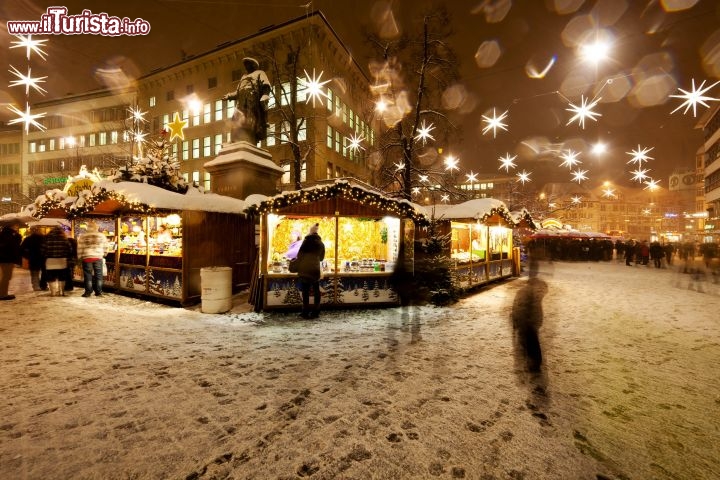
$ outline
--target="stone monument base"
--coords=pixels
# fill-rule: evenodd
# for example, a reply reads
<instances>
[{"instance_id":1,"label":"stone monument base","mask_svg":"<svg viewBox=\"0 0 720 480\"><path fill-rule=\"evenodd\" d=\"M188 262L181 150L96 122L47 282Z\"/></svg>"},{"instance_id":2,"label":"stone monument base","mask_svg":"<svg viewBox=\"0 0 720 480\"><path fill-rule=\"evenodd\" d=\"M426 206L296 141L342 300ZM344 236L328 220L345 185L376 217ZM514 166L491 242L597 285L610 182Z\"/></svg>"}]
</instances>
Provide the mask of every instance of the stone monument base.
<instances>
[{"instance_id":1,"label":"stone monument base","mask_svg":"<svg viewBox=\"0 0 720 480\"><path fill-rule=\"evenodd\" d=\"M212 176L212 192L243 200L252 194L260 194L270 196L277 194L277 183L283 173L283 169L272 161L272 155L267 151L257 147L246 141L240 141L224 144L221 151L216 158L205 163L204 167Z\"/></svg>"}]
</instances>

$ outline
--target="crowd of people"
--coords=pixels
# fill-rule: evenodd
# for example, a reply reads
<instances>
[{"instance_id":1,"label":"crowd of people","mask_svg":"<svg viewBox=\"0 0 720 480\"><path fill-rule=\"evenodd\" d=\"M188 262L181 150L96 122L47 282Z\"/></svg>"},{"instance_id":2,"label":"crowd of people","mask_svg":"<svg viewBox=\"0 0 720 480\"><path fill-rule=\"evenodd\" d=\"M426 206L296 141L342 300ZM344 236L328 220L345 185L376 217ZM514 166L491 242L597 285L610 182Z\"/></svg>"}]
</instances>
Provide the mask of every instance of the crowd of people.
<instances>
[{"instance_id":1,"label":"crowd of people","mask_svg":"<svg viewBox=\"0 0 720 480\"><path fill-rule=\"evenodd\" d=\"M0 300L12 300L16 297L8 292L9 285L15 265L22 265L24 259L30 274L30 280L33 291L49 291L52 296L64 296L66 292L74 289L73 280L76 263L82 261L85 292L82 297L88 297L94 292L96 296L101 296L103 280L102 264L107 248L105 236L99 233L97 225L93 222L88 222L87 231L79 236L77 240L60 225L51 227L47 233L43 233L43 227L33 226L29 228L24 239L19 232L22 222L11 222L0 229Z\"/></svg>"}]
</instances>

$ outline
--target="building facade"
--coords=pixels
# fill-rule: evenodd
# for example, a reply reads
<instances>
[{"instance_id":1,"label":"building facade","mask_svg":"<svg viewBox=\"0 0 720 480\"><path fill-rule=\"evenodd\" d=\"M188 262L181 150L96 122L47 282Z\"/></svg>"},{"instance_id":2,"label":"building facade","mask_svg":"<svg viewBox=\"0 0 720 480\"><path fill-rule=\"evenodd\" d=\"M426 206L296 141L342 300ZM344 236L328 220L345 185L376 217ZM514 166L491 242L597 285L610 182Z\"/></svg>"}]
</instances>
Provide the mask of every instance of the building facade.
<instances>
[{"instance_id":1,"label":"building facade","mask_svg":"<svg viewBox=\"0 0 720 480\"><path fill-rule=\"evenodd\" d=\"M720 106L716 105L701 118L697 126L703 130L704 142L698 153L698 161L704 181L702 185L702 197L707 215L703 229L705 241L720 241Z\"/></svg>"},{"instance_id":2,"label":"building facade","mask_svg":"<svg viewBox=\"0 0 720 480\"><path fill-rule=\"evenodd\" d=\"M0 215L18 211L19 207L27 203L27 198L22 193L22 157L21 152L22 136L22 132L21 128L5 127L0 127Z\"/></svg>"}]
</instances>

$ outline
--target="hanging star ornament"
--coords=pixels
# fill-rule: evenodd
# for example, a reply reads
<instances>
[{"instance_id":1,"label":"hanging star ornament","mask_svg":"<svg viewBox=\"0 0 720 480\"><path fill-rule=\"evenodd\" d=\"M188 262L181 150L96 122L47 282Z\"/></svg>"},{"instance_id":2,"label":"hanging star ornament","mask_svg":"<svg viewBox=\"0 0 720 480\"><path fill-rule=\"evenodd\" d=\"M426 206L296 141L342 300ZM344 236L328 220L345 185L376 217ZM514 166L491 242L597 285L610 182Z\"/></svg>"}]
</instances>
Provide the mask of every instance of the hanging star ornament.
<instances>
[{"instance_id":1,"label":"hanging star ornament","mask_svg":"<svg viewBox=\"0 0 720 480\"><path fill-rule=\"evenodd\" d=\"M660 180L655 180L651 178L649 180L644 182L646 186L646 187L643 188L646 190L648 189L652 191L658 188L659 188L659 186Z\"/></svg>"},{"instance_id":2,"label":"hanging star ornament","mask_svg":"<svg viewBox=\"0 0 720 480\"><path fill-rule=\"evenodd\" d=\"M170 137L169 141L172 142L175 137L177 137L181 140L184 140L184 128L187 126L188 122L187 120L181 120L178 112L174 112L173 121L166 126L170 129Z\"/></svg>"},{"instance_id":3,"label":"hanging star ornament","mask_svg":"<svg viewBox=\"0 0 720 480\"><path fill-rule=\"evenodd\" d=\"M705 79L696 90L694 78L692 81L692 90L690 91L679 88L678 89L683 95L670 95L670 97L684 99L685 101L678 107L671 112L671 114L682 108L684 105L685 109L682 114L686 114L691 106L693 110L693 116L696 117L696 112L697 104L700 104L709 109L709 105L705 101L720 101L720 99L708 96L704 94L720 83L720 80L707 87L703 88L705 84Z\"/></svg>"},{"instance_id":4,"label":"hanging star ornament","mask_svg":"<svg viewBox=\"0 0 720 480\"><path fill-rule=\"evenodd\" d=\"M574 204L578 204L581 203L581 197L576 195L571 198L571 202Z\"/></svg>"},{"instance_id":5,"label":"hanging star ornament","mask_svg":"<svg viewBox=\"0 0 720 480\"><path fill-rule=\"evenodd\" d=\"M507 154L503 157L500 157L499 160L501 163L501 167L500 165L499 169L505 168L507 173L511 167L515 169L516 165L513 161L517 158L517 154L511 157L509 153L505 153Z\"/></svg>"},{"instance_id":6,"label":"hanging star ornament","mask_svg":"<svg viewBox=\"0 0 720 480\"><path fill-rule=\"evenodd\" d=\"M424 119L419 127L417 135L414 138L417 140L422 140L424 146L428 138L434 141L434 137L430 133L434 128L433 124L426 125Z\"/></svg>"},{"instance_id":7,"label":"hanging star ornament","mask_svg":"<svg viewBox=\"0 0 720 480\"><path fill-rule=\"evenodd\" d=\"M642 183L646 178L649 178L647 174L650 170L651 169L641 169L639 166L638 169L631 172L633 175L632 180L635 181Z\"/></svg>"},{"instance_id":8,"label":"hanging star ornament","mask_svg":"<svg viewBox=\"0 0 720 480\"><path fill-rule=\"evenodd\" d=\"M366 148L362 147L361 143L364 139L364 137L353 134L352 136L348 137L349 143L348 148L356 152L360 150L360 149L364 150Z\"/></svg>"},{"instance_id":9,"label":"hanging star ornament","mask_svg":"<svg viewBox=\"0 0 720 480\"><path fill-rule=\"evenodd\" d=\"M496 137L497 129L499 128L503 130L507 131L507 124L503 123L503 121L507 116L508 112L507 110L498 117L496 113L496 109L493 107L493 113L492 118L482 114L482 121L488 123L482 130L483 135L492 130L494 139Z\"/></svg>"},{"instance_id":10,"label":"hanging star ornament","mask_svg":"<svg viewBox=\"0 0 720 480\"><path fill-rule=\"evenodd\" d=\"M29 93L29 89L32 88L42 94L46 93L48 92L37 84L41 82L44 82L47 76L41 77L37 77L33 78L31 75L31 69L29 66L27 75L24 75L11 65L9 72L18 77L18 80L11 81L9 85L11 87L16 86L20 86L24 85L26 88L26 97Z\"/></svg>"},{"instance_id":11,"label":"hanging star ornament","mask_svg":"<svg viewBox=\"0 0 720 480\"><path fill-rule=\"evenodd\" d=\"M332 80L321 81L321 79L323 72L316 76L315 68L313 71L312 78L305 69L304 71L305 75L305 79L302 79L303 84L306 86L307 90L306 104L312 99L314 109L316 101L320 101L323 97L327 97L327 93L323 90L323 86Z\"/></svg>"},{"instance_id":12,"label":"hanging star ornament","mask_svg":"<svg viewBox=\"0 0 720 480\"><path fill-rule=\"evenodd\" d=\"M588 104L588 99L581 95L581 104L578 106L571 103L569 104L571 108L565 109L575 114L570 119L566 125L569 125L577 120L579 125L584 129L585 127L585 119L588 118L593 121L597 121L595 117L602 115L592 110L602 98L600 97Z\"/></svg>"},{"instance_id":13,"label":"hanging star ornament","mask_svg":"<svg viewBox=\"0 0 720 480\"><path fill-rule=\"evenodd\" d=\"M28 133L30 125L35 127L42 131L46 130L46 127L35 120L45 116L45 113L35 114L31 114L29 104L26 103L26 109L24 112L11 105L7 107L14 113L18 115L18 118L6 122L10 125L20 123L24 123L25 127L24 128L26 133Z\"/></svg>"},{"instance_id":14,"label":"hanging star ornament","mask_svg":"<svg viewBox=\"0 0 720 480\"><path fill-rule=\"evenodd\" d=\"M577 164L582 163L578 158L579 152L575 152L572 150L566 150L559 156L564 161L560 164L560 168L565 166L571 169Z\"/></svg>"},{"instance_id":15,"label":"hanging star ornament","mask_svg":"<svg viewBox=\"0 0 720 480\"><path fill-rule=\"evenodd\" d=\"M145 123L149 121L143 117L148 113L146 111L142 111L138 105L127 108L130 115L134 122L139 123Z\"/></svg>"},{"instance_id":16,"label":"hanging star ornament","mask_svg":"<svg viewBox=\"0 0 720 480\"><path fill-rule=\"evenodd\" d=\"M397 162L399 163L395 163L394 165L396 169L396 172L399 171L403 170L405 167L405 163L403 162Z\"/></svg>"},{"instance_id":17,"label":"hanging star ornament","mask_svg":"<svg viewBox=\"0 0 720 480\"><path fill-rule=\"evenodd\" d=\"M609 186L608 186L603 189L603 196L607 198L613 198L616 196L613 188Z\"/></svg>"},{"instance_id":18,"label":"hanging star ornament","mask_svg":"<svg viewBox=\"0 0 720 480\"><path fill-rule=\"evenodd\" d=\"M459 161L458 159L452 156L448 156L444 161L446 170L451 172L451 174L453 170L457 170L459 169L458 165Z\"/></svg>"},{"instance_id":19,"label":"hanging star ornament","mask_svg":"<svg viewBox=\"0 0 720 480\"><path fill-rule=\"evenodd\" d=\"M518 182L522 183L523 185L526 183L531 181L530 177L531 173L524 170L523 171L516 174L518 178Z\"/></svg>"},{"instance_id":20,"label":"hanging star ornament","mask_svg":"<svg viewBox=\"0 0 720 480\"><path fill-rule=\"evenodd\" d=\"M572 180L577 182L580 183L584 180L587 180L588 178L585 174L589 172L586 170L582 170L578 169L578 170L572 172L573 177Z\"/></svg>"},{"instance_id":21,"label":"hanging star ornament","mask_svg":"<svg viewBox=\"0 0 720 480\"><path fill-rule=\"evenodd\" d=\"M625 153L633 157L626 163L633 164L637 163L637 167L640 168L642 167L642 163L653 159L654 158L647 155L654 147L644 148L638 145L637 149Z\"/></svg>"},{"instance_id":22,"label":"hanging star ornament","mask_svg":"<svg viewBox=\"0 0 720 480\"><path fill-rule=\"evenodd\" d=\"M43 51L41 47L43 47L47 41L46 39L40 40L33 40L31 35L25 36L21 35L17 35L18 41L13 41L10 43L14 44L9 48L17 48L21 47L26 48L26 54L28 61L30 58L31 52L34 52L44 60L46 59L46 52Z\"/></svg>"}]
</instances>

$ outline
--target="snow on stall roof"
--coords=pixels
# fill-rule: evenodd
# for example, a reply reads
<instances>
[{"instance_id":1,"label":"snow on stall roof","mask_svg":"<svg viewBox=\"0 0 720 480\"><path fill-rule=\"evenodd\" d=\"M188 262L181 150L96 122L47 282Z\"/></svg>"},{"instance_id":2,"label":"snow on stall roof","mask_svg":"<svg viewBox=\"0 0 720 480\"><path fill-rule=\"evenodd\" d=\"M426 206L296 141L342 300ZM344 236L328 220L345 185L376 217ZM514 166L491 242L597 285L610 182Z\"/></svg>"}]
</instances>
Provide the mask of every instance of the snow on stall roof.
<instances>
[{"instance_id":1,"label":"snow on stall roof","mask_svg":"<svg viewBox=\"0 0 720 480\"><path fill-rule=\"evenodd\" d=\"M235 198L212 193L204 193L192 187L184 194L174 192L148 184L135 182L113 182L104 180L94 184L94 187L101 188L122 194L127 201L143 203L155 208L164 209L219 212L224 213L243 213L247 205L245 201Z\"/></svg>"},{"instance_id":2,"label":"snow on stall roof","mask_svg":"<svg viewBox=\"0 0 720 480\"><path fill-rule=\"evenodd\" d=\"M487 215L494 209L505 213L509 216L510 214L505 203L500 200L489 198L483 198L479 199L472 199L459 204L447 205L443 204L417 207L429 217L433 215L433 208L435 218L440 219L456 220L463 219L478 219Z\"/></svg>"}]
</instances>

